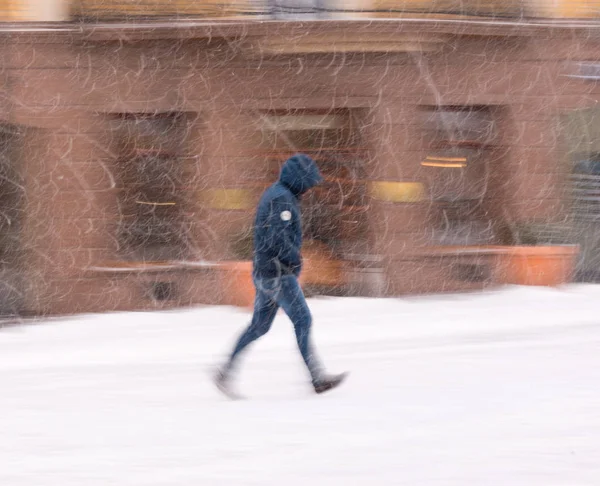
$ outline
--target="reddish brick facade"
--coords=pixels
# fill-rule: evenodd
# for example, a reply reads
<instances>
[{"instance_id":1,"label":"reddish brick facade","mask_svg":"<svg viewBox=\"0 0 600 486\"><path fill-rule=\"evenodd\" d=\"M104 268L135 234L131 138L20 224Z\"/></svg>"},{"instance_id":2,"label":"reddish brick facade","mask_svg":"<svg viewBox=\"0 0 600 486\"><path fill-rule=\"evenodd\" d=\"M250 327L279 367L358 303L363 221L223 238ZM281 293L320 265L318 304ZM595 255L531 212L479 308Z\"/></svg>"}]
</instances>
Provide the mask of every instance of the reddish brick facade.
<instances>
[{"instance_id":1,"label":"reddish brick facade","mask_svg":"<svg viewBox=\"0 0 600 486\"><path fill-rule=\"evenodd\" d=\"M379 22L265 23L233 22L189 24L186 28L141 28L129 31L125 26L64 27L56 32L4 33L0 53L2 61L2 114L5 124L19 129L15 162L21 170L24 191L18 272L21 277L19 313L48 314L150 308L222 302L218 272L214 268L188 265L150 270L115 268L124 259L116 233L123 216L120 195L124 190L118 177L120 128L116 116L129 113L181 112L187 114L181 169L185 180L180 189L190 243L187 261L217 261L230 257L228 241L232 232L253 215L248 209L222 209L207 204L202 191L213 188L255 188L253 195L273 178L259 148L264 141L255 126L262 113L275 110L349 110L358 122L356 129L368 153L363 169L368 181L427 182L428 172L420 163L432 149L420 116L423 106L483 106L490 111L497 135L484 152L491 169L480 209L492 221L508 216L516 221L544 218L560 219L568 209L563 185L568 169L559 121L561 113L594 105L600 93L598 85L565 75L574 72L573 61L597 58L600 47L586 28L513 26L399 21ZM426 198L411 202L368 201L369 238L360 253L382 258L380 281L356 285L357 293L386 295L479 288L494 282L493 274L474 283L460 278L461 268L488 261L490 256L461 253L446 255L432 249L432 203ZM384 52L344 52L344 45L353 38L377 35L386 36ZM332 53L302 54L303 41L326 34ZM282 38L298 52L266 55L261 49L273 38ZM148 297L148 292L173 292L165 302ZM397 42L398 52L389 52L391 42Z\"/></svg>"}]
</instances>

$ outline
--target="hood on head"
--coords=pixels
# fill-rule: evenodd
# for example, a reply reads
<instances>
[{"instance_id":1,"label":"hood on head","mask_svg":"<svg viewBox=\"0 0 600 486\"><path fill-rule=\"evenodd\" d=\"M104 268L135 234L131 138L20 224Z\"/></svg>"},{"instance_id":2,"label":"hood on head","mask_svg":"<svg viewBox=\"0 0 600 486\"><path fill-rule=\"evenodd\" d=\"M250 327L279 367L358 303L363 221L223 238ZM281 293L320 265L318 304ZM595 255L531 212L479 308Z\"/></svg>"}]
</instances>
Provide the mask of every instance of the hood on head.
<instances>
[{"instance_id":1,"label":"hood on head","mask_svg":"<svg viewBox=\"0 0 600 486\"><path fill-rule=\"evenodd\" d=\"M323 179L315 162L312 158L304 154L296 154L288 159L282 167L279 180L291 190L294 194L298 195L302 194L320 183Z\"/></svg>"}]
</instances>

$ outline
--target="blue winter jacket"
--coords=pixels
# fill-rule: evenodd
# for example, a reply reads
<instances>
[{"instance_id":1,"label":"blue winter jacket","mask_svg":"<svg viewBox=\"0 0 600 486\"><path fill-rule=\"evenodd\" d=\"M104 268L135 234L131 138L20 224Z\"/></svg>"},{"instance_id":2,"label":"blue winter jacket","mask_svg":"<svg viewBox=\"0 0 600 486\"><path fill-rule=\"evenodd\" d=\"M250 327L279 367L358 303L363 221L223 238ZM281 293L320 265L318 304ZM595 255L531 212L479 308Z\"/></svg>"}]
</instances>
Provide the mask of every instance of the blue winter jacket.
<instances>
[{"instance_id":1,"label":"blue winter jacket","mask_svg":"<svg viewBox=\"0 0 600 486\"><path fill-rule=\"evenodd\" d=\"M309 156L302 154L296 154L288 159L284 164L281 170L279 180L268 188L262 195L257 208L254 227L254 266L253 273L256 278L273 278L288 274L299 276L302 268L301 248L302 244L302 229L299 196L322 181L322 177L315 162Z\"/></svg>"}]
</instances>

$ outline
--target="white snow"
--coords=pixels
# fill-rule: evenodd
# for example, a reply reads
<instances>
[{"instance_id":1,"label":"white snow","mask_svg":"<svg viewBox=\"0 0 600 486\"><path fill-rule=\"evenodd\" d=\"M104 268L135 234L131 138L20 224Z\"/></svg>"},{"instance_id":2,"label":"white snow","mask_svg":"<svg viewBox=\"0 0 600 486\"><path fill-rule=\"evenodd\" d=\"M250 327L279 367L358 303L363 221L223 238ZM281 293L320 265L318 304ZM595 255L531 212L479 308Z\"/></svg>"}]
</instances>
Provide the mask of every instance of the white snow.
<instances>
[{"instance_id":1,"label":"white snow","mask_svg":"<svg viewBox=\"0 0 600 486\"><path fill-rule=\"evenodd\" d=\"M0 486L109 486L293 485L596 486L600 484L600 286L570 286L562 289L508 288L489 293L397 299L312 299L316 344L330 371L350 370L352 374L344 386L324 396L311 395L287 317L278 317L271 332L255 345L244 359L238 387L248 400L228 402L212 387L207 374L211 366L223 358L250 315L235 309L214 307L172 312L92 315L0 330Z\"/></svg>"}]
</instances>

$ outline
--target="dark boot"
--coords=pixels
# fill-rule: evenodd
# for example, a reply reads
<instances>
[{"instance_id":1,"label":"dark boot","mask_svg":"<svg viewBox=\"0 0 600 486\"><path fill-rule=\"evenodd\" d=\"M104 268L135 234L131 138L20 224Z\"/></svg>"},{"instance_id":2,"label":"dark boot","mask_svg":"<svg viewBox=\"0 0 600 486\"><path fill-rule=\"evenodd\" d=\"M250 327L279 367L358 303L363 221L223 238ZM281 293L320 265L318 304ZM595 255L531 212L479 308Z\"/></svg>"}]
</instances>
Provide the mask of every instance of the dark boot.
<instances>
[{"instance_id":1,"label":"dark boot","mask_svg":"<svg viewBox=\"0 0 600 486\"><path fill-rule=\"evenodd\" d=\"M216 370L213 376L213 381L217 388L226 396L231 399L240 399L241 397L231 389L231 378L230 373L220 368Z\"/></svg>"},{"instance_id":2,"label":"dark boot","mask_svg":"<svg viewBox=\"0 0 600 486\"><path fill-rule=\"evenodd\" d=\"M321 378L317 381L313 382L313 386L316 393L319 394L323 393L337 387L339 385L344 381L348 374L347 372L336 375L326 375Z\"/></svg>"}]
</instances>

